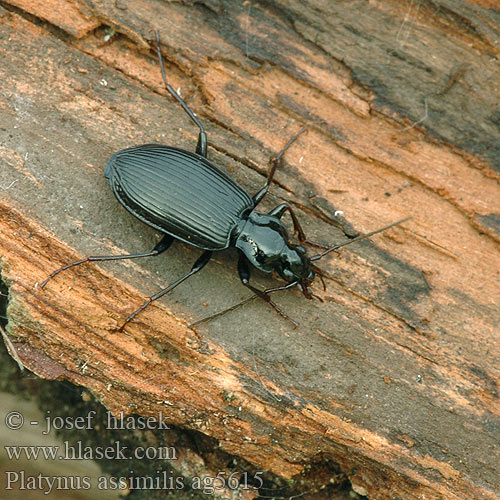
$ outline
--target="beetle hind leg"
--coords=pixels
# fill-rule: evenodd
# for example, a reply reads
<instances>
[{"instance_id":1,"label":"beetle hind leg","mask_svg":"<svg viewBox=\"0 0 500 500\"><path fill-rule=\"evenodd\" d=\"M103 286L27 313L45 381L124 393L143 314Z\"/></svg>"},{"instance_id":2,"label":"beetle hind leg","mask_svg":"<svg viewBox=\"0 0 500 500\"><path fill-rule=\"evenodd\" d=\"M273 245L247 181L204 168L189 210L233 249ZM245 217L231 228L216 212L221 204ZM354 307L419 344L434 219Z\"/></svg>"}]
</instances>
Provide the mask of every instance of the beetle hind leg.
<instances>
[{"instance_id":1,"label":"beetle hind leg","mask_svg":"<svg viewBox=\"0 0 500 500\"><path fill-rule=\"evenodd\" d=\"M173 236L165 235L153 249L149 252L134 254L115 255L107 256L89 256L83 259L64 265L50 274L43 282L39 284L40 288L43 288L47 283L50 280L62 271L87 262L99 262L106 261L130 259L153 256L156 256L165 251L170 247L174 240Z\"/></svg>"},{"instance_id":2,"label":"beetle hind leg","mask_svg":"<svg viewBox=\"0 0 500 500\"><path fill-rule=\"evenodd\" d=\"M177 92L168 82L162 56L160 46L161 42L158 30L155 31L157 46L156 46L162 77L166 90L173 96L190 118L197 126L200 130L196 149L196 153L206 158L207 156L207 136L204 128L202 124L191 109L184 101Z\"/></svg>"}]
</instances>

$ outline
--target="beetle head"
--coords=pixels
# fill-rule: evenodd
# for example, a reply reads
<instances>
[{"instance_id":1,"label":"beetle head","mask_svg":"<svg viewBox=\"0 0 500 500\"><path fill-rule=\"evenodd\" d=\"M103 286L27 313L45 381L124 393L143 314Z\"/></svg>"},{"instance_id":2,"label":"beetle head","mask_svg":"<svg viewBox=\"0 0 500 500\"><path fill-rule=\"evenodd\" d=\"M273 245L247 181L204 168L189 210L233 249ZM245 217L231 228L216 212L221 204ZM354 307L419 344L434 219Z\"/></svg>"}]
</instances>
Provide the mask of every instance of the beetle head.
<instances>
[{"instance_id":1,"label":"beetle head","mask_svg":"<svg viewBox=\"0 0 500 500\"><path fill-rule=\"evenodd\" d=\"M309 286L315 276L314 272L311 268L310 260L306 254L305 249L301 246L290 245L286 247L282 253L276 270L283 279L289 283L294 282L298 283L304 295L308 298L312 298L312 294Z\"/></svg>"}]
</instances>

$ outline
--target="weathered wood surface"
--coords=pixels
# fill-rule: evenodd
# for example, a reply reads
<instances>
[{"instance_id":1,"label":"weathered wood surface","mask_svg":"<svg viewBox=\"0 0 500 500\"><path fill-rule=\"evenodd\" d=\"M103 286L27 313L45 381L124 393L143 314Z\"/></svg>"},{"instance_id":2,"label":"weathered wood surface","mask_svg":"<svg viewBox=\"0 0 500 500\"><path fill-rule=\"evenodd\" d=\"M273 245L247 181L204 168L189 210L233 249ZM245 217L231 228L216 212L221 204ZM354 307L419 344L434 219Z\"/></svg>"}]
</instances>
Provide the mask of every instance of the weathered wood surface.
<instances>
[{"instance_id":1,"label":"weathered wood surface","mask_svg":"<svg viewBox=\"0 0 500 500\"><path fill-rule=\"evenodd\" d=\"M286 478L300 473L306 465L329 460L341 466L356 490L373 498L498 498L500 494L499 314L500 166L500 13L495 1L373 2L236 2L216 0L194 2L136 1L49 1L9 0L0 11L0 187L0 245L2 274L10 288L9 331L24 364L42 377L67 379L92 390L111 410L153 414L166 407L173 423L216 437L224 449ZM303 123L310 130L289 151L266 206L292 201L310 238L335 243L358 231L366 232L410 214L412 221L324 260L328 290L314 286L324 302L304 300L296 291L275 298L301 325L295 331L264 304L255 302L198 329L198 335L186 325L249 296L236 277L234 252L219 255L203 272L151 307L120 335L115 327L149 295L188 269L200 252L178 244L158 259L81 267L60 275L42 291L33 286L56 267L87 254L124 253L151 249L159 236L130 216L113 198L101 171L111 153L132 144L156 141L193 149L197 132L180 108L163 91L157 62L147 47L151 28L160 29L170 78L207 126L210 156L252 192L262 185L270 158ZM257 275L254 282L265 285L272 281ZM117 33L105 43L108 26Z\"/></svg>"}]
</instances>

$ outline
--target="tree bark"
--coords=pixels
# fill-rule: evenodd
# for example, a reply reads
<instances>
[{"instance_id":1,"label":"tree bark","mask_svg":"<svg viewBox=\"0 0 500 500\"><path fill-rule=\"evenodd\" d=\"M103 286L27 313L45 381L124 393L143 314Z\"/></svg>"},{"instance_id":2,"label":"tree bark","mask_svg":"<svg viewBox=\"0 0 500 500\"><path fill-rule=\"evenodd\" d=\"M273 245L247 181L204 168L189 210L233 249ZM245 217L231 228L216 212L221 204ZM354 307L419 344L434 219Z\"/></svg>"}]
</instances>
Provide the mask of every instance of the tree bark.
<instances>
[{"instance_id":1,"label":"tree bark","mask_svg":"<svg viewBox=\"0 0 500 500\"><path fill-rule=\"evenodd\" d=\"M309 465L335 463L351 481L354 490L373 499L499 498L500 421L499 384L500 154L500 12L495 2L472 0L402 2L260 1L211 0L184 2L110 0L6 1L0 11L2 91L0 95L0 243L2 277L9 289L8 332L22 364L43 378L68 380L89 389L111 410L153 415L166 408L173 424L214 436L225 450L277 475L294 478ZM127 213L114 198L101 171L112 152L134 144L157 142L195 150L197 131L179 105L165 92L155 54L150 51L151 29L159 29L169 80L207 126L210 159L253 193L263 185L270 160L304 124L309 130L287 151L263 210L287 201L295 208L308 237L331 245L410 215L411 221L321 260L327 291L316 279L313 292L322 300L307 301L296 291L274 295L276 302L300 324L297 330L258 300L192 330L188 324L240 302L249 295L237 278L235 252L220 253L204 270L143 312L120 334L116 327L149 296L189 270L201 252L178 243L160 257L118 263L86 264L61 273L42 289L36 287L53 269L84 256L142 252L152 249L160 236ZM263 288L276 282L256 272L252 282Z\"/></svg>"}]
</instances>

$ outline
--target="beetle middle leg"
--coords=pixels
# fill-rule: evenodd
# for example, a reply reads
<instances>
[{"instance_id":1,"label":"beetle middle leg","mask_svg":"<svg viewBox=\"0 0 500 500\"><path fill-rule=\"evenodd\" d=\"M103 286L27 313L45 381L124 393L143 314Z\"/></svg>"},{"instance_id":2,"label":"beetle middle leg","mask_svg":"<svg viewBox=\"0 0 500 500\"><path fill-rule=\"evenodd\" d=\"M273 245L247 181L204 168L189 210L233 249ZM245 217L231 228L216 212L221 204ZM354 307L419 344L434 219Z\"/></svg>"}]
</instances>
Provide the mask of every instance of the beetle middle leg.
<instances>
[{"instance_id":1,"label":"beetle middle leg","mask_svg":"<svg viewBox=\"0 0 500 500\"><path fill-rule=\"evenodd\" d=\"M98 262L116 260L132 259L152 256L156 256L165 251L170 247L174 240L172 236L166 234L150 252L135 254L114 255L108 256L90 256L63 266L51 273L39 286L42 288L46 285L48 281L64 270L68 269L87 262Z\"/></svg>"},{"instance_id":2,"label":"beetle middle leg","mask_svg":"<svg viewBox=\"0 0 500 500\"><path fill-rule=\"evenodd\" d=\"M277 305L271 298L269 294L272 292L288 289L297 284L296 282L292 282L285 285L264 290L261 290L249 284L250 276L250 270L246 258L241 254L238 261L238 271L242 284L252 290L255 295L268 303L279 314L297 328L298 323L291 318L283 311Z\"/></svg>"},{"instance_id":3,"label":"beetle middle leg","mask_svg":"<svg viewBox=\"0 0 500 500\"><path fill-rule=\"evenodd\" d=\"M297 139L301 134L307 130L305 126L304 126L291 138L277 156L271 159L271 166L266 183L262 189L256 193L253 197L254 207L262 200L267 193L272 182L275 172L277 168L280 163L281 159L284 154L288 149Z\"/></svg>"},{"instance_id":4,"label":"beetle middle leg","mask_svg":"<svg viewBox=\"0 0 500 500\"><path fill-rule=\"evenodd\" d=\"M198 127L200 130L196 149L196 153L206 158L207 156L207 136L204 128L202 124L193 112L176 91L168 82L163 62L160 45L161 42L158 30L155 30L157 45L157 51L162 77L167 91L174 97L191 119Z\"/></svg>"},{"instance_id":5,"label":"beetle middle leg","mask_svg":"<svg viewBox=\"0 0 500 500\"><path fill-rule=\"evenodd\" d=\"M135 311L131 315L127 317L123 325L119 329L120 332L122 332L127 324L136 316L142 311L152 302L160 298L172 290L188 278L202 269L209 261L211 257L213 252L208 250L201 255L195 263L190 271L174 282L164 289L157 293L152 296L145 302Z\"/></svg>"}]
</instances>

